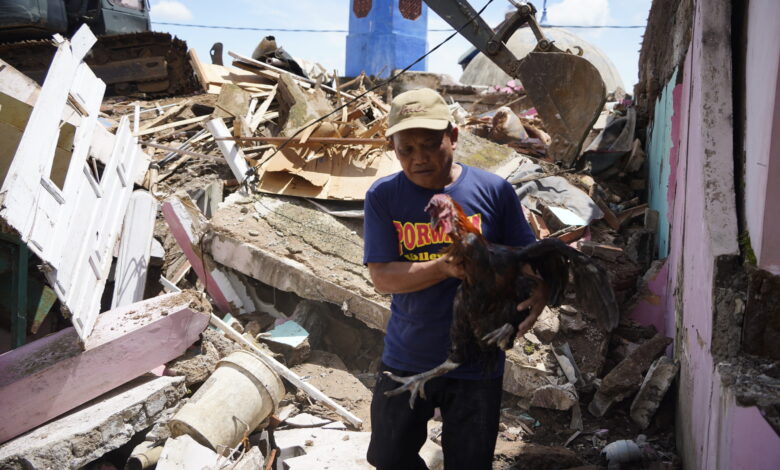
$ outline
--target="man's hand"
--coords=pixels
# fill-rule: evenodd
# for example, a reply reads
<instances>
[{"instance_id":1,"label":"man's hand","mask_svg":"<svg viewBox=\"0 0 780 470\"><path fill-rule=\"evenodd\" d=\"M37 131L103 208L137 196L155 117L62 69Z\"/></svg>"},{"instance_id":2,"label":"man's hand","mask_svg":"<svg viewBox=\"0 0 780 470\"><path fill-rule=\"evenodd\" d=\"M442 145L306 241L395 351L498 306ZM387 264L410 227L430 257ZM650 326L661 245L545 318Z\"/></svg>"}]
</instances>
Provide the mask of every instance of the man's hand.
<instances>
[{"instance_id":1,"label":"man's hand","mask_svg":"<svg viewBox=\"0 0 780 470\"><path fill-rule=\"evenodd\" d=\"M448 254L438 259L439 266L445 276L453 278L464 279L465 273L462 264L457 264L452 261Z\"/></svg>"},{"instance_id":2,"label":"man's hand","mask_svg":"<svg viewBox=\"0 0 780 470\"><path fill-rule=\"evenodd\" d=\"M531 296L517 306L517 310L520 311L530 308L530 312L527 318L521 322L518 326L517 336L521 336L530 330L546 306L549 296L549 288L542 278L527 264L523 268L524 275L533 278L538 282L532 291Z\"/></svg>"}]
</instances>

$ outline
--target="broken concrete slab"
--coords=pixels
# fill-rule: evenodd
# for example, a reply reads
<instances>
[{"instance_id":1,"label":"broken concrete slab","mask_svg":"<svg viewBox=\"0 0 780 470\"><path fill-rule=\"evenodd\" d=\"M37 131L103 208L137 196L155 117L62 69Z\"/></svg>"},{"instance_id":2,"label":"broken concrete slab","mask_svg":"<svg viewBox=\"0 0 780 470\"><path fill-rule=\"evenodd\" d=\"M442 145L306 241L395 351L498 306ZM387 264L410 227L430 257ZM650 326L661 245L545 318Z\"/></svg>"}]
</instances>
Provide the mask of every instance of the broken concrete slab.
<instances>
[{"instance_id":1,"label":"broken concrete slab","mask_svg":"<svg viewBox=\"0 0 780 470\"><path fill-rule=\"evenodd\" d=\"M662 400L677 374L680 365L666 356L661 356L652 364L647 372L638 392L631 405L630 411L630 415L633 421L643 429L648 427L651 419L657 410Z\"/></svg>"},{"instance_id":2,"label":"broken concrete slab","mask_svg":"<svg viewBox=\"0 0 780 470\"><path fill-rule=\"evenodd\" d=\"M374 289L362 260L363 242L357 231L361 230L360 223L337 219L313 208L305 202L260 195L250 198L237 195L228 198L211 220L212 237L204 245L215 261L270 286L312 300L328 302L340 306L347 315L352 316L372 328L383 330L389 318L389 296L378 294Z\"/></svg>"},{"instance_id":3,"label":"broken concrete slab","mask_svg":"<svg viewBox=\"0 0 780 470\"><path fill-rule=\"evenodd\" d=\"M516 346L506 352L505 370L503 380L503 390L525 399L531 399L536 389L551 384L551 380L555 381L551 372L555 359L548 345L541 345L540 350L535 352L530 357L520 348ZM539 368L539 362L543 368Z\"/></svg>"},{"instance_id":4,"label":"broken concrete slab","mask_svg":"<svg viewBox=\"0 0 780 470\"><path fill-rule=\"evenodd\" d=\"M663 354L667 346L671 343L671 339L659 334L643 343L633 351L604 377L598 390L588 408L589 412L593 415L599 417L603 416L613 404L623 400L638 390L644 373L650 366L656 358Z\"/></svg>"},{"instance_id":5,"label":"broken concrete slab","mask_svg":"<svg viewBox=\"0 0 780 470\"><path fill-rule=\"evenodd\" d=\"M0 356L0 401L3 405L0 421L0 442L4 442L92 399L182 354L198 337L208 323L211 306L196 293L186 291L176 294L168 294L106 312L99 316L91 335L85 341L82 349L81 341L74 328L68 328Z\"/></svg>"},{"instance_id":6,"label":"broken concrete slab","mask_svg":"<svg viewBox=\"0 0 780 470\"><path fill-rule=\"evenodd\" d=\"M96 399L75 411L0 446L0 468L11 470L77 469L129 441L134 434L150 426L159 419L166 417L186 393L183 379L176 377L156 377L145 376L136 379Z\"/></svg>"},{"instance_id":7,"label":"broken concrete slab","mask_svg":"<svg viewBox=\"0 0 780 470\"><path fill-rule=\"evenodd\" d=\"M579 398L574 385L569 383L562 385L547 385L537 388L534 392L531 401L531 406L559 410L568 410L577 403Z\"/></svg>"},{"instance_id":8,"label":"broken concrete slab","mask_svg":"<svg viewBox=\"0 0 780 470\"><path fill-rule=\"evenodd\" d=\"M277 446L281 449L283 455L287 449L290 455L298 455L284 459L285 468L292 470L304 470L329 468L343 470L368 470L373 468L366 460L366 452L370 438L370 432L358 432L320 429L296 429L292 430L275 431L274 436ZM440 469L443 463L440 447L428 439L419 453L431 470ZM294 452L290 452L294 448L299 448Z\"/></svg>"}]
</instances>

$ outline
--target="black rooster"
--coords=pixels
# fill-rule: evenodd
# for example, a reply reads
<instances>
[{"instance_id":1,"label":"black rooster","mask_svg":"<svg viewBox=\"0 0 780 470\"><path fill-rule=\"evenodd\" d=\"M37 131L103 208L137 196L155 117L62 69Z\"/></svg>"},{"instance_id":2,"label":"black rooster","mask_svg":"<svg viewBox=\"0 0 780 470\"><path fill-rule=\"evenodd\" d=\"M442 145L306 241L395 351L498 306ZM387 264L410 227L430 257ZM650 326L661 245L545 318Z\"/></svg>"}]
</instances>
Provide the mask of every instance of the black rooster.
<instances>
[{"instance_id":1,"label":"black rooster","mask_svg":"<svg viewBox=\"0 0 780 470\"><path fill-rule=\"evenodd\" d=\"M434 230L442 229L454 242L442 252L449 255L451 262L462 265L464 278L455 296L451 332L451 351L446 361L430 371L407 377L400 377L385 371L389 377L403 385L385 394L390 397L409 390L411 408L418 394L425 400L424 383L457 368L468 358L482 356L486 365L490 363L489 358L494 358L498 347L504 350L511 348L519 323L526 318L530 311L517 312L517 305L529 298L540 277L547 284L549 291L548 305L559 305L571 275L575 294L586 313L598 320L602 327L610 331L618 324L619 311L606 273L585 255L554 238L545 239L523 248L515 248L488 242L470 222L457 202L446 194L436 194L424 209L429 213ZM539 277L531 276L523 269L528 264Z\"/></svg>"}]
</instances>

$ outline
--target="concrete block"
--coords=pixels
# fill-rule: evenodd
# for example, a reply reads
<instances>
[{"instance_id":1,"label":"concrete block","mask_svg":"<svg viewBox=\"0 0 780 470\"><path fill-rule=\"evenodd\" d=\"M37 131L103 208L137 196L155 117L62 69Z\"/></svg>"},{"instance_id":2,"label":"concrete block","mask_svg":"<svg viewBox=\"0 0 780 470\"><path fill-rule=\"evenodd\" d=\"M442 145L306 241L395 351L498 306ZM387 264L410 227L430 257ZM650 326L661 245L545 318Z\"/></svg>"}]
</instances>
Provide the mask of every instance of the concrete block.
<instances>
[{"instance_id":1,"label":"concrete block","mask_svg":"<svg viewBox=\"0 0 780 470\"><path fill-rule=\"evenodd\" d=\"M631 419L643 429L647 428L650 424L650 420L657 410L661 401L672 383L677 374L680 365L665 356L660 356L651 366L646 375L638 393L631 404L630 413Z\"/></svg>"},{"instance_id":2,"label":"concrete block","mask_svg":"<svg viewBox=\"0 0 780 470\"><path fill-rule=\"evenodd\" d=\"M136 433L152 425L156 421L169 415L186 392L183 379L179 377L154 377L145 376L136 379L96 399L75 411L0 446L0 466L3 470L76 469L125 444Z\"/></svg>"},{"instance_id":3,"label":"concrete block","mask_svg":"<svg viewBox=\"0 0 780 470\"><path fill-rule=\"evenodd\" d=\"M208 323L211 306L196 293L184 291L120 307L99 315L91 335L82 344L74 328L66 329L4 354L0 358L0 443L8 440L74 408L180 355L197 339Z\"/></svg>"}]
</instances>

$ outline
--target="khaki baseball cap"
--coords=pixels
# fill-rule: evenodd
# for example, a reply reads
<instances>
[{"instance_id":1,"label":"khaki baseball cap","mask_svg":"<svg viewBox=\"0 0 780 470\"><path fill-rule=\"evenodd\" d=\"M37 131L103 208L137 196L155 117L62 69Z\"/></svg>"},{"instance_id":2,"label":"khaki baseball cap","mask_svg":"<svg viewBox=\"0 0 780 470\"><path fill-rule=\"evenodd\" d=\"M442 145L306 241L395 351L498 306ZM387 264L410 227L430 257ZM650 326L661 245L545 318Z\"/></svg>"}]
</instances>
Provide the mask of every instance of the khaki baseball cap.
<instances>
[{"instance_id":1,"label":"khaki baseball cap","mask_svg":"<svg viewBox=\"0 0 780 470\"><path fill-rule=\"evenodd\" d=\"M401 93L393 100L388 119L388 128L385 135L389 137L395 133L406 129L419 128L435 130L445 130L452 121L451 113L444 99L435 91L429 88L422 88Z\"/></svg>"}]
</instances>

